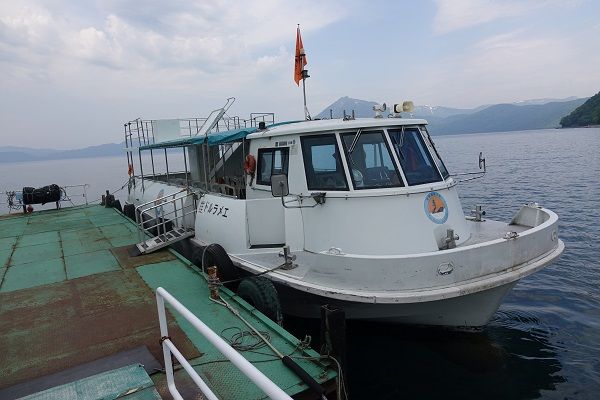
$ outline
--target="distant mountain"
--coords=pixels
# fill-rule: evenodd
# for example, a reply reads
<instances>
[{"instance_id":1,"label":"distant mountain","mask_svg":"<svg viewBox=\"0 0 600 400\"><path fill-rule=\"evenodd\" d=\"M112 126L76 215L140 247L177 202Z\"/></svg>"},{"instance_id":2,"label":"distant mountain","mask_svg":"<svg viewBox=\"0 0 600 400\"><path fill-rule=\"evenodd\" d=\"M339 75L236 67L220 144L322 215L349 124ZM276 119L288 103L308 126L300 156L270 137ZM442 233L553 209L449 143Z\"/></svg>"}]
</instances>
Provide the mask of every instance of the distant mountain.
<instances>
[{"instance_id":1,"label":"distant mountain","mask_svg":"<svg viewBox=\"0 0 600 400\"><path fill-rule=\"evenodd\" d=\"M9 146L0 147L0 163L51 160L63 159L86 158L110 156L123 155L124 143L119 144L114 143L88 147L82 149L70 150L42 149L37 149L21 147Z\"/></svg>"},{"instance_id":2,"label":"distant mountain","mask_svg":"<svg viewBox=\"0 0 600 400\"><path fill-rule=\"evenodd\" d=\"M511 104L484 105L473 109L461 109L439 106L416 106L410 117L427 119L432 134L451 134L492 132L552 128L559 127L559 123L562 117L568 114L587 100L585 99L569 99L540 99L528 100ZM356 117L370 117L374 116L373 107L377 102L360 100L347 97L342 97L318 114L317 118L330 118L330 114L335 118L342 117L345 110L347 115L351 115L353 109ZM386 112L385 117L390 113Z\"/></svg>"},{"instance_id":3,"label":"distant mountain","mask_svg":"<svg viewBox=\"0 0 600 400\"><path fill-rule=\"evenodd\" d=\"M525 105L501 104L490 106L478 112L467 115L457 115L449 117L441 121L434 121L431 125L431 132L435 134L453 134L509 131L554 128L559 127L559 123L562 117L566 115L583 103L586 99L580 99L564 102L553 102L537 105Z\"/></svg>"},{"instance_id":4,"label":"distant mountain","mask_svg":"<svg viewBox=\"0 0 600 400\"><path fill-rule=\"evenodd\" d=\"M373 106L378 104L377 102L354 99L346 96L339 99L327 107L316 116L316 118L324 119L333 118L341 118L345 115L351 115L354 111L355 117L362 117L373 116Z\"/></svg>"},{"instance_id":5,"label":"distant mountain","mask_svg":"<svg viewBox=\"0 0 600 400\"><path fill-rule=\"evenodd\" d=\"M339 99L327 107L316 116L316 118L339 118L343 117L344 113L351 116L353 111L356 118L367 117L372 117L374 114L372 107L380 103L351 98L346 96ZM486 106L479 107L475 109L459 109L441 106L435 106L423 105L421 106L415 106L415 110L413 114L421 116L445 118L452 115L467 114L478 111ZM393 104L387 104L388 110L383 114L387 116Z\"/></svg>"},{"instance_id":6,"label":"distant mountain","mask_svg":"<svg viewBox=\"0 0 600 400\"><path fill-rule=\"evenodd\" d=\"M548 103L553 102L565 102L579 99L578 97L574 96L570 96L570 97L558 99L548 98L534 99L524 100L515 102L511 104L520 105L539 105Z\"/></svg>"},{"instance_id":7,"label":"distant mountain","mask_svg":"<svg viewBox=\"0 0 600 400\"><path fill-rule=\"evenodd\" d=\"M481 106L471 109L460 109L441 106L435 106L424 105L420 106L416 106L412 114L417 115L421 118L432 116L438 118L444 118L456 115L466 114L470 114L481 110L490 106L488 105Z\"/></svg>"},{"instance_id":8,"label":"distant mountain","mask_svg":"<svg viewBox=\"0 0 600 400\"><path fill-rule=\"evenodd\" d=\"M587 98L545 99L527 100L510 104L483 105L472 109L463 109L440 106L426 105L417 106L409 116L428 120L430 132L437 135L450 134L495 132L519 130L554 128L561 124L565 127L570 126L583 126L593 124L600 124L600 92L586 102ZM125 143L111 143L72 150L40 149L12 146L0 146L0 163L22 162L124 155ZM354 99L346 96L339 99L319 113L315 118L340 118L345 114L352 115L353 110L356 117L370 117L374 116L373 107L377 102ZM394 104L389 104L385 116L389 115L389 110Z\"/></svg>"},{"instance_id":9,"label":"distant mountain","mask_svg":"<svg viewBox=\"0 0 600 400\"><path fill-rule=\"evenodd\" d=\"M29 156L38 157L45 157L51 154L59 153L64 150L48 149L40 149L23 147L15 146L0 146L0 154L3 155L7 153L14 153L25 154Z\"/></svg>"},{"instance_id":10,"label":"distant mountain","mask_svg":"<svg viewBox=\"0 0 600 400\"><path fill-rule=\"evenodd\" d=\"M564 127L577 127L595 125L600 125L600 92L588 99L585 103L578 107L568 115L561 119L560 124Z\"/></svg>"}]
</instances>

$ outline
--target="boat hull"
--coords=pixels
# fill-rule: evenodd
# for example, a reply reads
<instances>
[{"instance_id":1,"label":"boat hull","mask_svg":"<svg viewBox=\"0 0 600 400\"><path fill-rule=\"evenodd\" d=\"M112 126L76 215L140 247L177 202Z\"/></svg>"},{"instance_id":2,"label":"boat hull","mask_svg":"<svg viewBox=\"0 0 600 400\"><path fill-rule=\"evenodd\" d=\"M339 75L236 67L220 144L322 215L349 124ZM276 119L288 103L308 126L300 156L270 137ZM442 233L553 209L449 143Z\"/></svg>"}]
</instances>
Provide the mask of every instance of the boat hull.
<instances>
[{"instance_id":1,"label":"boat hull","mask_svg":"<svg viewBox=\"0 0 600 400\"><path fill-rule=\"evenodd\" d=\"M277 287L282 303L284 313L303 318L319 318L321 306L325 304L343 310L347 319L401 324L435 326L441 326L459 329L470 329L483 327L487 324L499 307L503 299L518 282L513 282L479 292L447 299L426 302L393 304L363 303L337 300L311 294L280 285Z\"/></svg>"},{"instance_id":2,"label":"boat hull","mask_svg":"<svg viewBox=\"0 0 600 400\"><path fill-rule=\"evenodd\" d=\"M414 290L396 290L374 293L341 293L332 288L317 290L306 285L291 285L277 273L267 275L276 285L284 313L305 318L319 318L322 304L345 310L347 319L376 321L400 324L439 326L462 329L476 329L486 325L498 308L506 294L523 278L537 271L556 260L564 251L564 243L558 239L555 247L543 256L490 275L473 280L460 282L443 287L433 287Z\"/></svg>"}]
</instances>

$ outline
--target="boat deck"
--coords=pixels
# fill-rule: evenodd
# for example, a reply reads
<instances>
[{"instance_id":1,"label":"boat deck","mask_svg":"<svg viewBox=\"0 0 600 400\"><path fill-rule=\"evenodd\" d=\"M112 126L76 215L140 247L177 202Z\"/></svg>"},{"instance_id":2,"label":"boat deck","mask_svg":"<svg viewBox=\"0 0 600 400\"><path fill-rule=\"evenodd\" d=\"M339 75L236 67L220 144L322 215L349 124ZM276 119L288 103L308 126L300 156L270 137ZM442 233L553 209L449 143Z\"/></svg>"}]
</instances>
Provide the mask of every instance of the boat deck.
<instances>
[{"instance_id":1,"label":"boat deck","mask_svg":"<svg viewBox=\"0 0 600 400\"><path fill-rule=\"evenodd\" d=\"M491 220L484 220L480 222L467 221L470 233L470 237L464 242L456 247L459 248L484 243L503 238L506 233L510 231L521 233L531 228L530 227ZM252 253L232 254L239 262L248 263L257 268L275 269L281 265L282 261L282 257L280 256L281 248L267 248L260 251L256 251ZM297 279L303 278L322 263L322 259L319 259L319 253L315 253L304 250L298 250L290 252L298 257L294 262L298 266L290 270L279 269L274 273L284 276ZM330 287L337 287L339 277L331 277L332 281L327 283ZM320 277L324 280L328 277Z\"/></svg>"},{"instance_id":2,"label":"boat deck","mask_svg":"<svg viewBox=\"0 0 600 400\"><path fill-rule=\"evenodd\" d=\"M160 337L154 291L161 285L216 332L226 339L249 329L233 313L210 300L206 281L194 265L172 249L164 249L155 253L134 257L128 252L138 239L136 225L116 210L97 206L44 211L25 215L9 215L0 217L0 355L0 398L13 398L31 394L26 389L29 382L144 345L162 365L162 351L158 341ZM228 361L181 317L174 313L169 315L169 332L173 341L220 398L231 399L258 399L266 396ZM220 294L239 310L241 315L261 331L267 332L273 345L284 354L308 357L318 356L313 350L300 348L300 341L224 288ZM298 395L308 388L265 347L255 351L242 351L243 355L290 395ZM297 362L319 382L331 384L336 373L323 362L297 358ZM185 372L180 370L176 374L184 398L196 398L198 394ZM170 398L163 373L155 370L151 377L163 398Z\"/></svg>"},{"instance_id":3,"label":"boat deck","mask_svg":"<svg viewBox=\"0 0 600 400\"><path fill-rule=\"evenodd\" d=\"M468 240L467 240L457 247L462 247L486 242L503 238L506 233L513 232L521 233L532 228L526 226L487 219L479 222L470 220L466 221L471 235Z\"/></svg>"}]
</instances>

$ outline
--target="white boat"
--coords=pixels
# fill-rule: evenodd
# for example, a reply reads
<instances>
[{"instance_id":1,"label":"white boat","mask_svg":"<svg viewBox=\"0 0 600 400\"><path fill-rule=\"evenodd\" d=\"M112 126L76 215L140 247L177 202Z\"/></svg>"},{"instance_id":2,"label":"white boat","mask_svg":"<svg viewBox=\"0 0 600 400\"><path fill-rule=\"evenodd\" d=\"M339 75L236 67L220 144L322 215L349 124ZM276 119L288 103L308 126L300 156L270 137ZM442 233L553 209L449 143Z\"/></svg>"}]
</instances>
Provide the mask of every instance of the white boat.
<instances>
[{"instance_id":1,"label":"white boat","mask_svg":"<svg viewBox=\"0 0 600 400\"><path fill-rule=\"evenodd\" d=\"M201 250L212 244L207 257L219 268L221 280L260 274L275 284L284 313L304 317L318 317L321 305L328 304L345 310L346 318L412 324L457 327L484 327L508 292L522 278L557 260L565 246L558 236L558 215L534 203L523 205L508 223L487 219L478 206L472 216L465 216L457 191L458 179L448 172L430 136L425 119L375 118L315 120L275 124L273 114L254 114L247 120L225 117L232 100L205 119L131 121L124 126L129 162L138 173L131 176L128 201L145 231L159 236L140 240L139 251L148 252L187 237L193 246ZM173 172L168 166L173 157L183 157L185 171ZM166 160L167 172L154 170L157 153ZM204 251L196 252L196 262L206 261ZM156 221L158 232L149 228L149 221ZM480 169L486 162L480 157Z\"/></svg>"}]
</instances>

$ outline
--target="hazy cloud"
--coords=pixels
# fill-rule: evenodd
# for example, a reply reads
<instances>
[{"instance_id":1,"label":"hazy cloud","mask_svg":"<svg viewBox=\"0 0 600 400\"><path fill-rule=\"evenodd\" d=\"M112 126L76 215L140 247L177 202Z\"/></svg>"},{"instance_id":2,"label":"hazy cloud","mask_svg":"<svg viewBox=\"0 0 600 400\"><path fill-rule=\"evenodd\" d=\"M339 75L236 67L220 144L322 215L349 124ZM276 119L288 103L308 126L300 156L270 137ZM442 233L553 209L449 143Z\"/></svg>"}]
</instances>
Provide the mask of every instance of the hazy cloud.
<instances>
[{"instance_id":1,"label":"hazy cloud","mask_svg":"<svg viewBox=\"0 0 600 400\"><path fill-rule=\"evenodd\" d=\"M338 9L334 3L311 1L301 7L293 3L280 0L244 1L243 8L235 1L208 2L204 1L173 2L155 1L141 3L132 1L100 1L101 17L92 25L82 25L79 15L56 15L44 7L44 2L25 1L14 4L4 4L0 6L0 51L5 61L31 62L33 68L40 65L32 60L43 61L44 65L52 65L55 60L68 59L120 69L133 70L174 66L186 67L206 72L218 72L223 65L231 66L259 60L264 57L273 57L271 45L279 52L281 41L291 42L296 21L303 21L303 31L308 32L321 28L343 17L345 13L344 8Z\"/></svg>"},{"instance_id":2,"label":"hazy cloud","mask_svg":"<svg viewBox=\"0 0 600 400\"><path fill-rule=\"evenodd\" d=\"M352 2L310 0L299 3L282 0L216 1L194 0L153 0L141 2L130 0L107 0L76 2L65 0L21 0L0 3L0 84L3 94L0 98L1 142L12 141L24 145L56 146L69 148L119 139L119 127L122 122L140 115L157 118L202 115L206 109L213 109L226 97L233 95L246 99L250 103L268 87L271 91L284 91L292 86L293 50L296 24L301 23L304 36L309 35L347 16L352 9ZM289 93L276 100L268 97L260 108L283 104ZM15 131L23 133L18 140Z\"/></svg>"},{"instance_id":3,"label":"hazy cloud","mask_svg":"<svg viewBox=\"0 0 600 400\"><path fill-rule=\"evenodd\" d=\"M220 0L83 0L21 0L0 2L0 144L69 148L120 140L122 123L133 118L168 118L200 116L222 104L227 96L238 97L234 113L243 116L255 111L275 112L279 120L302 118L302 91L292 82L295 24L301 23L312 76L308 85L309 108L314 114L341 95L371 99L396 99L399 94L413 98L417 103L466 106L539 97L589 96L599 87L600 43L598 36L597 6L593 2L546 0L471 0L435 1L436 12L432 22L428 3L362 2L351 0L320 1L250 0L246 1ZM410 39L400 44L394 41L399 22ZM469 34L441 40L439 35L469 28Z\"/></svg>"},{"instance_id":4,"label":"hazy cloud","mask_svg":"<svg viewBox=\"0 0 600 400\"><path fill-rule=\"evenodd\" d=\"M434 31L439 34L443 34L462 29L471 27L504 18L522 15L536 10L545 7L563 4L576 3L580 1L566 0L561 1L551 0L436 0L437 9L434 21Z\"/></svg>"},{"instance_id":5,"label":"hazy cloud","mask_svg":"<svg viewBox=\"0 0 600 400\"><path fill-rule=\"evenodd\" d=\"M582 33L568 36L541 34L525 29L519 29L481 39L460 55L449 56L440 62L447 68L430 67L424 71L423 80L430 82L430 87L421 94L425 97L437 95L442 103L470 107L486 103L522 101L521 93L536 93L536 97L558 98L571 96L575 93L586 93L591 84L591 92L597 91L596 85L600 85L600 73L596 72L600 61L600 42L586 40L586 34ZM572 62L572 60L587 60L584 62Z\"/></svg>"}]
</instances>

